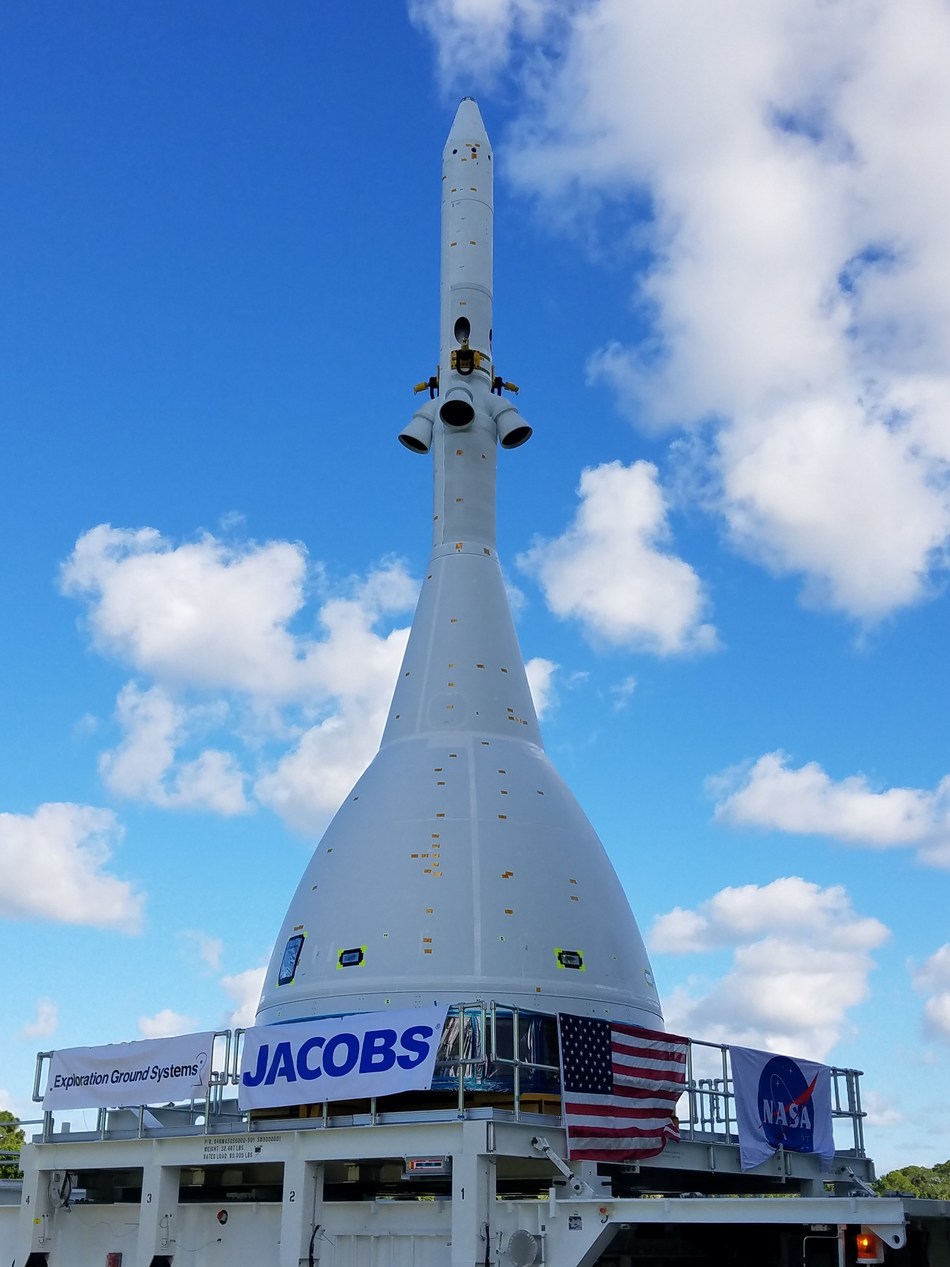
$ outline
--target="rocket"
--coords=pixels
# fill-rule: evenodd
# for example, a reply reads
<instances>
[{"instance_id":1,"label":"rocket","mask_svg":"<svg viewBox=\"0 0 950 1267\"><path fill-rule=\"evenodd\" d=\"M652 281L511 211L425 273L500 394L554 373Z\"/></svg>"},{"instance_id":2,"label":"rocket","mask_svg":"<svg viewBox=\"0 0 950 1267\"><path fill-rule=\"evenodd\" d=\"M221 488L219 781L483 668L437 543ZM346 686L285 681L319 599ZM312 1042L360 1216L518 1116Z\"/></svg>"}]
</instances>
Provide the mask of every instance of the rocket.
<instances>
[{"instance_id":1,"label":"rocket","mask_svg":"<svg viewBox=\"0 0 950 1267\"><path fill-rule=\"evenodd\" d=\"M443 152L439 366L417 390L429 393L398 438L413 453L432 456L434 480L432 549L379 751L331 821L304 872L274 946L257 1015L258 1024L482 1000L546 1015L566 1012L659 1028L663 1017L646 951L627 899L598 836L545 752L504 585L495 540L496 452L521 446L532 433L510 397L517 389L495 372L492 323L493 155L477 104L467 97L460 104Z\"/></svg>"}]
</instances>

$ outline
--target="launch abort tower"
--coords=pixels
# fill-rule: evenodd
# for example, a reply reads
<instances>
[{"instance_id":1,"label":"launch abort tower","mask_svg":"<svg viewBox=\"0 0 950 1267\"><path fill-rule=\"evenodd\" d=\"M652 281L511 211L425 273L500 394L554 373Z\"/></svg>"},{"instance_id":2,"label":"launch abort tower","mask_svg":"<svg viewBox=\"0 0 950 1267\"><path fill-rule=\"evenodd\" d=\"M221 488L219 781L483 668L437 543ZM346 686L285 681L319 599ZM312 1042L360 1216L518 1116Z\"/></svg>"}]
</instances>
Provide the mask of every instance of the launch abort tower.
<instances>
[{"instance_id":1,"label":"launch abort tower","mask_svg":"<svg viewBox=\"0 0 950 1267\"><path fill-rule=\"evenodd\" d=\"M545 753L495 549L496 450L519 447L532 433L505 392L515 390L497 374L492 352L492 151L476 103L466 98L460 105L443 153L440 354L438 373L424 385L432 396L399 437L408 449L434 460L433 548L379 752L330 824L297 889L272 954L257 1020L266 1023L477 998L552 1015L559 1011L616 1019L656 1029L663 1021L649 962L626 896L593 828Z\"/></svg>"}]
</instances>

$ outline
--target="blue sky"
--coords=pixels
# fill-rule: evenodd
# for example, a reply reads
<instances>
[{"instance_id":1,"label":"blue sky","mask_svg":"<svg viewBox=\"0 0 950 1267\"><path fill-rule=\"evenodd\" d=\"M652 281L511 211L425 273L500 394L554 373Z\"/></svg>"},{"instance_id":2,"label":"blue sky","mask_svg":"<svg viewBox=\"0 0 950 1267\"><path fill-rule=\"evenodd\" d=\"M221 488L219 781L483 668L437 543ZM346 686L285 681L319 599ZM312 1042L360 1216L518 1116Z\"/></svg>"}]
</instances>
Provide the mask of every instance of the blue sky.
<instances>
[{"instance_id":1,"label":"blue sky","mask_svg":"<svg viewBox=\"0 0 950 1267\"><path fill-rule=\"evenodd\" d=\"M0 15L0 270L0 581L5 595L0 688L0 950L8 967L0 1102L27 1112L34 1051L247 1021L270 944L315 839L376 746L427 552L430 468L394 440L437 356L439 157L458 96L476 93L497 153L495 354L536 434L500 462L499 541L549 750L607 845L650 946L669 1025L695 1036L780 1048L865 1069L869 1148L881 1167L946 1159L950 1121L928 1093L949 1072L950 984L946 558L950 527L950 186L944 161L950 133L950 18L935 0L900 9L750 0L717 11L625 0L416 0L410 4L40 4L11 0Z\"/></svg>"}]
</instances>

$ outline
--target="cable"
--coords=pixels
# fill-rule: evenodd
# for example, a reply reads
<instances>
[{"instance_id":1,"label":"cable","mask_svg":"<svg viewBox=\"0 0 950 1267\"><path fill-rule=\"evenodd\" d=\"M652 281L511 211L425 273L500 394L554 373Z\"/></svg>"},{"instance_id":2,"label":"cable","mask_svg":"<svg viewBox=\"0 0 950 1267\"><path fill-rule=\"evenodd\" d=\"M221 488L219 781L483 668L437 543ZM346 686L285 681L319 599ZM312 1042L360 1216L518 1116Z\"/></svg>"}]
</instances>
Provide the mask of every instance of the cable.
<instances>
[{"instance_id":1,"label":"cable","mask_svg":"<svg viewBox=\"0 0 950 1267\"><path fill-rule=\"evenodd\" d=\"M311 1236L308 1249L308 1267L315 1267L314 1247L316 1239L321 1230L321 1224L315 1224Z\"/></svg>"}]
</instances>

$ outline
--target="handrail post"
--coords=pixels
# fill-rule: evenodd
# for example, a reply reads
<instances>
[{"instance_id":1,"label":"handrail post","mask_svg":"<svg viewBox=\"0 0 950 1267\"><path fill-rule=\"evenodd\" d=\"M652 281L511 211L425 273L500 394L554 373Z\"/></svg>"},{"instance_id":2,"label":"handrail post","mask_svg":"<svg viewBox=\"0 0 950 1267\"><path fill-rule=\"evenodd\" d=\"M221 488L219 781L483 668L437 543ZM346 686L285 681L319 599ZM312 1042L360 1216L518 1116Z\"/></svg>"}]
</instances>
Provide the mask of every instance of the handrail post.
<instances>
[{"instance_id":1,"label":"handrail post","mask_svg":"<svg viewBox=\"0 0 950 1267\"><path fill-rule=\"evenodd\" d=\"M512 1049L513 1071L513 1092L514 1114L515 1120L519 1121L521 1116L520 1101L520 1010L515 1006L512 1010Z\"/></svg>"},{"instance_id":2,"label":"handrail post","mask_svg":"<svg viewBox=\"0 0 950 1267\"><path fill-rule=\"evenodd\" d=\"M464 1116L464 1044L466 1017L465 1007L464 1003L459 1003L458 1052L458 1094L457 1113L460 1118Z\"/></svg>"},{"instance_id":3,"label":"handrail post","mask_svg":"<svg viewBox=\"0 0 950 1267\"><path fill-rule=\"evenodd\" d=\"M36 1056L32 1097L33 1102L38 1103L42 1103L43 1097L40 1092L40 1084L42 1077L42 1072L44 1061L52 1058L54 1053L51 1050L46 1052L38 1052Z\"/></svg>"},{"instance_id":4,"label":"handrail post","mask_svg":"<svg viewBox=\"0 0 950 1267\"><path fill-rule=\"evenodd\" d=\"M728 1058L728 1047L720 1044L722 1072L722 1089L723 1121L727 1139L731 1139L732 1108L729 1091L731 1069Z\"/></svg>"}]
</instances>

